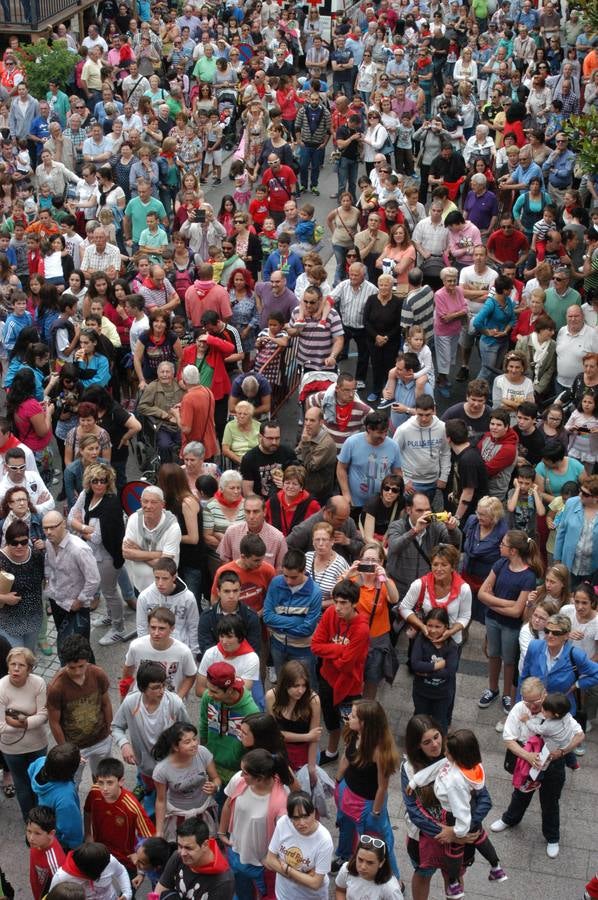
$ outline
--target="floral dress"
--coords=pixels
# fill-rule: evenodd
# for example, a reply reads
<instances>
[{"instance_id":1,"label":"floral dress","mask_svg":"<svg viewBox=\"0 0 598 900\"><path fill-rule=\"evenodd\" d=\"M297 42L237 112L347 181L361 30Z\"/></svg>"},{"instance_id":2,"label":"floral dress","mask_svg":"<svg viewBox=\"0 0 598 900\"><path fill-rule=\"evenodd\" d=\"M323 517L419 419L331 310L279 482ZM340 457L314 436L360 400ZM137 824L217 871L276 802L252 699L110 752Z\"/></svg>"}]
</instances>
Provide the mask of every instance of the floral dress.
<instances>
[{"instance_id":1,"label":"floral dress","mask_svg":"<svg viewBox=\"0 0 598 900\"><path fill-rule=\"evenodd\" d=\"M251 352L254 348L259 321L259 317L256 304L255 295L240 297L237 301L235 290L231 289L229 293L232 310L231 324L240 332L249 324L251 327L251 331L248 337L241 336L242 348L245 353Z\"/></svg>"},{"instance_id":2,"label":"floral dress","mask_svg":"<svg viewBox=\"0 0 598 900\"><path fill-rule=\"evenodd\" d=\"M195 175L200 180L202 168L203 145L199 137L194 137L192 140L185 137L181 142L178 152L179 159L185 166L186 173Z\"/></svg>"}]
</instances>

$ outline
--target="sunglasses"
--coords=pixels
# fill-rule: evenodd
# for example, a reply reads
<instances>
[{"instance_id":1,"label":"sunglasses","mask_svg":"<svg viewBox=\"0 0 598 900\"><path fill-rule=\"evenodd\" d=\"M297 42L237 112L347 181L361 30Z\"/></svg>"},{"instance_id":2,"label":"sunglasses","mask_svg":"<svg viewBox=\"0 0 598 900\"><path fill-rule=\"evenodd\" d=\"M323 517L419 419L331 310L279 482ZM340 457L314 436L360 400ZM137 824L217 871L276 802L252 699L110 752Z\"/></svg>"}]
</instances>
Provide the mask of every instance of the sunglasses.
<instances>
[{"instance_id":1,"label":"sunglasses","mask_svg":"<svg viewBox=\"0 0 598 900\"><path fill-rule=\"evenodd\" d=\"M91 484L107 485L108 481L106 478L93 478L95 479L91 479Z\"/></svg>"},{"instance_id":2,"label":"sunglasses","mask_svg":"<svg viewBox=\"0 0 598 900\"><path fill-rule=\"evenodd\" d=\"M389 486L382 486L382 490L388 492L390 492L394 494L399 494L401 490L397 487L388 485Z\"/></svg>"},{"instance_id":3,"label":"sunglasses","mask_svg":"<svg viewBox=\"0 0 598 900\"><path fill-rule=\"evenodd\" d=\"M26 546L30 543L28 538L25 538L21 540L13 540L7 542L11 546Z\"/></svg>"},{"instance_id":4,"label":"sunglasses","mask_svg":"<svg viewBox=\"0 0 598 900\"><path fill-rule=\"evenodd\" d=\"M8 465L7 468L11 471L22 471L26 469L26 465L25 464L23 465Z\"/></svg>"},{"instance_id":5,"label":"sunglasses","mask_svg":"<svg viewBox=\"0 0 598 900\"><path fill-rule=\"evenodd\" d=\"M381 849L386 848L386 844L382 839L373 837L369 835L365 834L360 837L359 844L364 847L371 846L377 849Z\"/></svg>"},{"instance_id":6,"label":"sunglasses","mask_svg":"<svg viewBox=\"0 0 598 900\"><path fill-rule=\"evenodd\" d=\"M568 632L560 630L548 629L547 627L545 630L545 634L550 634L556 636L563 636L567 634Z\"/></svg>"}]
</instances>

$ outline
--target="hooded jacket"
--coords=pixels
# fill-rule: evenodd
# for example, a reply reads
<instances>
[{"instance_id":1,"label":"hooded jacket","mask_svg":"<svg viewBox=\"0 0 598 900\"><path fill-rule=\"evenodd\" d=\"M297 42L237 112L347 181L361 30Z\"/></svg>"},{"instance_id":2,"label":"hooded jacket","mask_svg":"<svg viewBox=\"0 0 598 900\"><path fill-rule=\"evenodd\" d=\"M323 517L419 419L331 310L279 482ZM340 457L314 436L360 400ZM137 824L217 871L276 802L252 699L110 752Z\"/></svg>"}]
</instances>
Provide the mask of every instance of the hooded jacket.
<instances>
[{"instance_id":1,"label":"hooded jacket","mask_svg":"<svg viewBox=\"0 0 598 900\"><path fill-rule=\"evenodd\" d=\"M59 782L53 780L43 784L38 780L40 772L46 761L46 757L40 757L32 762L28 768L28 774L38 805L44 805L49 807L54 811L56 818L56 832L58 839L63 847L74 848L80 845L84 841L83 823L77 789L73 781Z\"/></svg>"},{"instance_id":2,"label":"hooded jacket","mask_svg":"<svg viewBox=\"0 0 598 900\"><path fill-rule=\"evenodd\" d=\"M141 637L149 633L148 622L148 615L149 611L159 606L164 606L171 610L175 616L175 625L173 636L188 646L195 657L199 655L198 633L199 613L195 597L182 580L177 576L173 593L164 596L153 583L141 592L137 600L136 617L137 636Z\"/></svg>"},{"instance_id":3,"label":"hooded jacket","mask_svg":"<svg viewBox=\"0 0 598 900\"><path fill-rule=\"evenodd\" d=\"M109 861L97 880L92 881L79 869L74 860L72 851L70 851L64 863L55 874L51 883L51 888L64 882L68 882L82 885L85 891L86 900L114 900L118 897L132 898L132 887L126 869L114 856L110 855ZM118 884L118 891L114 888L113 880Z\"/></svg>"},{"instance_id":4,"label":"hooded jacket","mask_svg":"<svg viewBox=\"0 0 598 900\"><path fill-rule=\"evenodd\" d=\"M285 645L305 648L310 646L312 636L321 615L322 593L319 587L309 575L298 591L291 591L282 574L272 579L264 602L263 621L268 627L273 638Z\"/></svg>"},{"instance_id":5,"label":"hooded jacket","mask_svg":"<svg viewBox=\"0 0 598 900\"><path fill-rule=\"evenodd\" d=\"M312 652L322 659L320 674L332 688L334 704L339 704L347 697L362 694L364 669L368 652L370 631L368 620L363 614L359 613L348 623L340 620L333 605L329 606L325 611L313 635L312 642Z\"/></svg>"},{"instance_id":6,"label":"hooded jacket","mask_svg":"<svg viewBox=\"0 0 598 900\"><path fill-rule=\"evenodd\" d=\"M463 837L470 832L472 819L471 807L472 793L485 787L485 773L482 764L478 764L470 770L465 770L445 759L441 760L421 770L410 779L409 784L412 789L434 782L434 793L445 811L452 813L455 819L454 829L456 837Z\"/></svg>"},{"instance_id":7,"label":"hooded jacket","mask_svg":"<svg viewBox=\"0 0 598 900\"><path fill-rule=\"evenodd\" d=\"M208 349L206 355L206 362L213 370L212 382L209 386L215 400L219 400L230 392L231 384L224 360L236 352L236 347L229 341L208 333L207 338ZM193 343L183 349L178 376L179 381L182 377L182 372L185 365L196 365L197 349L196 344Z\"/></svg>"},{"instance_id":8,"label":"hooded jacket","mask_svg":"<svg viewBox=\"0 0 598 900\"><path fill-rule=\"evenodd\" d=\"M400 450L403 475L406 480L430 484L440 480L447 482L450 474L451 462L451 455L445 432L445 425L437 416L433 416L430 427L421 427L418 422L417 416L412 416L397 428L393 438Z\"/></svg>"},{"instance_id":9,"label":"hooded jacket","mask_svg":"<svg viewBox=\"0 0 598 900\"><path fill-rule=\"evenodd\" d=\"M509 427L504 436L496 441L489 432L485 433L477 445L487 470L489 481L489 495L504 501L506 497L511 474L516 462L518 445L518 437L513 428Z\"/></svg>"}]
</instances>

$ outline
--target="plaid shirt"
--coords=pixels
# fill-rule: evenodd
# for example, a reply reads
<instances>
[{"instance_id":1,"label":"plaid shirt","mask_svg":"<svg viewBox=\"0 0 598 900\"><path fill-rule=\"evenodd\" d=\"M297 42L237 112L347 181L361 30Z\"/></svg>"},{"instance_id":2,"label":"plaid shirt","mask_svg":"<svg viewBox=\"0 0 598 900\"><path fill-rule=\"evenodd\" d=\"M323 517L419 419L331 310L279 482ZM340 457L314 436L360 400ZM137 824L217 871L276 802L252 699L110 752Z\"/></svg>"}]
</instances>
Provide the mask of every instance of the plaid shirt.
<instances>
[{"instance_id":1,"label":"plaid shirt","mask_svg":"<svg viewBox=\"0 0 598 900\"><path fill-rule=\"evenodd\" d=\"M113 267L120 272L121 262L121 256L119 248L115 245L107 243L103 253L98 253L95 245L89 244L85 251L81 265L83 270L92 272L101 271L105 272L108 268Z\"/></svg>"},{"instance_id":2,"label":"plaid shirt","mask_svg":"<svg viewBox=\"0 0 598 900\"><path fill-rule=\"evenodd\" d=\"M69 127L63 130L63 135L71 140L75 152L76 158L79 163L82 159L82 150L84 141L88 138L88 132L86 129L82 128L75 132Z\"/></svg>"}]
</instances>

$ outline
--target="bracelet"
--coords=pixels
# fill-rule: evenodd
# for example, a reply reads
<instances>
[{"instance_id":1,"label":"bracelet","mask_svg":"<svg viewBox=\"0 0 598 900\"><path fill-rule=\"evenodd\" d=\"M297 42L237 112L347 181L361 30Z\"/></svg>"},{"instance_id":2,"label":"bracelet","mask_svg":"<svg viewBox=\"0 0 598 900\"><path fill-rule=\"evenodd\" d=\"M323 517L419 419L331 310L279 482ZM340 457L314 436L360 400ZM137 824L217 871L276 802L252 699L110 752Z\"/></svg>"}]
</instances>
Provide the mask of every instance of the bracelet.
<instances>
[{"instance_id":1,"label":"bracelet","mask_svg":"<svg viewBox=\"0 0 598 900\"><path fill-rule=\"evenodd\" d=\"M223 836L228 837L228 833L226 832L217 832L217 836Z\"/></svg>"}]
</instances>

